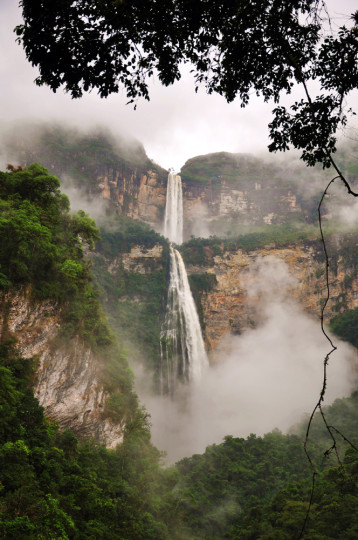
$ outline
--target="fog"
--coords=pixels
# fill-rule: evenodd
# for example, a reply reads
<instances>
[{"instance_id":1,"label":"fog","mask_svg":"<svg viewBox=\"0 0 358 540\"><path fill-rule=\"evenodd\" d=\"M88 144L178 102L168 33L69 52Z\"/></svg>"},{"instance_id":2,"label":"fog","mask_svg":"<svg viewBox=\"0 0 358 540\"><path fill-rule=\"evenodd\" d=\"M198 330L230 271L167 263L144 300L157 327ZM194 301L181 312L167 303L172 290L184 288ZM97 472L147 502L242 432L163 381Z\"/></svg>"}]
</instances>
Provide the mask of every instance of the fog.
<instances>
[{"instance_id":1,"label":"fog","mask_svg":"<svg viewBox=\"0 0 358 540\"><path fill-rule=\"evenodd\" d=\"M166 169L173 167L177 170L192 156L223 150L234 152L251 152L264 151L268 143L268 124L272 118L271 111L274 103L264 103L261 98L252 94L249 106L242 110L238 99L229 104L220 95L208 95L203 87L194 92L195 84L189 66L182 69L182 80L165 89L156 79L150 82L150 102L141 99L136 110L126 105L127 99L122 93L110 96L106 99L100 99L96 92L87 93L82 99L75 100L61 90L54 94L48 87L38 87L33 83L39 72L29 64L22 48L15 42L16 36L13 30L16 25L21 24L21 10L13 0L1 0L0 5L0 101L0 123L25 119L53 121L67 121L78 126L89 128L99 123L108 126L116 135L126 133L142 141L146 148L149 156ZM332 0L328 2L333 26L349 22L349 16L356 8L356 0L346 0L343 4L337 0ZM358 93L350 95L349 105L354 108L357 103ZM283 98L282 104L290 104L293 100L289 96ZM300 99L301 94L294 89L294 99Z\"/></svg>"},{"instance_id":2,"label":"fog","mask_svg":"<svg viewBox=\"0 0 358 540\"><path fill-rule=\"evenodd\" d=\"M331 185L325 198L324 209L327 213L330 219L341 232L355 231L358 223L358 199L348 194L346 188L340 179L336 179ZM350 160L354 165L354 161L358 160L358 140L355 151L350 156ZM353 191L358 192L358 188L347 175L346 177L351 184ZM333 173L331 178L334 178Z\"/></svg>"},{"instance_id":3,"label":"fog","mask_svg":"<svg viewBox=\"0 0 358 540\"><path fill-rule=\"evenodd\" d=\"M99 227L105 226L108 220L106 212L109 202L99 196L93 199L93 195L87 196L84 190L74 187L73 182L70 177L65 176L61 184L61 191L67 195L70 201L70 209L71 213L77 212L79 210L83 210L90 215L91 218L94 219Z\"/></svg>"},{"instance_id":4,"label":"fog","mask_svg":"<svg viewBox=\"0 0 358 540\"><path fill-rule=\"evenodd\" d=\"M208 220L210 214L208 206L200 200L200 204L196 204L195 208L192 212L190 218L190 222L188 225L191 235L202 238L207 238L213 234L213 229Z\"/></svg>"},{"instance_id":5,"label":"fog","mask_svg":"<svg viewBox=\"0 0 358 540\"><path fill-rule=\"evenodd\" d=\"M207 445L220 442L225 435L245 437L252 433L261 435L275 428L286 430L313 409L321 390L323 375L323 360L329 349L329 345L321 332L319 321L309 316L290 296L295 283L283 261L270 256L254 262L245 278L248 289L249 300L255 307L259 321L256 328L247 330L240 336L227 336L216 351L212 354L211 365L198 385L180 389L176 400L151 396L145 387L145 373L137 373L138 393L151 414L153 442L161 449L166 451L168 464L190 454L203 452ZM354 349L345 343L339 342L338 350L332 355L328 371L328 386L325 404L329 404L336 398L349 394L355 383L353 368L356 356Z\"/></svg>"}]
</instances>

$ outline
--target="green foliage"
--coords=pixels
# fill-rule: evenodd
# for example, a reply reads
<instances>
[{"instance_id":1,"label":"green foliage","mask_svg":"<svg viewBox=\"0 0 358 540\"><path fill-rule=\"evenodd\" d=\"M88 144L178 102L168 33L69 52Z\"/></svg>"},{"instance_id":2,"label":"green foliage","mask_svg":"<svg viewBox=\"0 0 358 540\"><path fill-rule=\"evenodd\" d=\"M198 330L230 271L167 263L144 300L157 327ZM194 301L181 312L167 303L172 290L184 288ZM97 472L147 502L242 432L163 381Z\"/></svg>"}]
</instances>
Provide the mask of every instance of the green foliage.
<instances>
[{"instance_id":1,"label":"green foliage","mask_svg":"<svg viewBox=\"0 0 358 540\"><path fill-rule=\"evenodd\" d=\"M349 449L346 454L343 466L330 469L317 479L309 518L305 530L304 537L312 540L335 539L343 540L356 538L358 530L358 453ZM253 508L239 517L234 527L226 534L226 538L235 539L250 539L254 538L291 540L299 535L302 529L309 502L311 486L309 482L301 482L295 486L291 486L279 492L269 504Z\"/></svg>"},{"instance_id":2,"label":"green foliage","mask_svg":"<svg viewBox=\"0 0 358 540\"><path fill-rule=\"evenodd\" d=\"M230 238L220 238L212 235L209 239L193 238L179 247L186 264L200 265L206 265L212 262L215 256L221 255L225 252L234 251L241 249L248 251L265 247L270 244L277 248L285 247L300 242L304 242L310 244L316 241L317 237L317 230L312 227L299 228L287 224L283 225L274 225L260 230L260 232L254 232Z\"/></svg>"},{"instance_id":3,"label":"green foliage","mask_svg":"<svg viewBox=\"0 0 358 540\"><path fill-rule=\"evenodd\" d=\"M276 430L260 438L252 434L246 439L227 436L222 444L208 446L204 454L182 459L177 465L180 476L175 491L186 529L183 537L196 538L245 538L289 539L298 537L303 524L310 494L312 472L303 449L303 442L308 422L305 420L295 428L295 434L284 435ZM337 434L337 449L342 459L348 447L346 464L352 463L352 468L347 465L345 471L339 470L334 456L324 453L333 443L318 413L314 419L307 448L319 472L312 515L309 528L313 538L329 538L330 522L337 519L335 505L344 513L344 524L334 526L332 538L345 538L343 531L355 530L358 505L358 455L350 452L348 444ZM335 426L351 441L356 442L358 435L358 391L348 398L338 399L330 406L324 408L328 424ZM345 512L345 503L350 510ZM338 532L341 525L342 533Z\"/></svg>"},{"instance_id":4,"label":"green foliage","mask_svg":"<svg viewBox=\"0 0 358 540\"><path fill-rule=\"evenodd\" d=\"M217 283L217 279L215 274L207 273L201 274L191 274L188 276L190 287L196 306L200 321L201 327L202 329L205 328L205 324L201 300L203 292L207 292L211 291L216 287Z\"/></svg>"},{"instance_id":5,"label":"green foliage","mask_svg":"<svg viewBox=\"0 0 358 540\"><path fill-rule=\"evenodd\" d=\"M32 294L38 298L51 298L57 301L61 310L62 322L58 339L70 349L72 345L72 338L80 337L94 350L101 364L102 379L108 392L121 393L121 403L113 401L104 414L117 421L132 417L137 406L137 399L132 389L133 377L129 371L126 357L120 350L109 328L100 305L97 291L93 284L90 270L91 264L85 257L84 249L94 249L94 240L99 240L98 231L94 221L81 210L70 216L68 199L60 192L58 179L52 176L41 166L34 164L27 169L6 173L0 173L0 206L2 211L0 217L0 235L9 240L0 244L0 261L1 269L0 282L5 290L12 286L30 285Z\"/></svg>"},{"instance_id":6,"label":"green foliage","mask_svg":"<svg viewBox=\"0 0 358 540\"><path fill-rule=\"evenodd\" d=\"M270 151L287 150L290 144L302 151L302 159L310 165L320 162L325 168L332 165L332 155L336 149L335 133L338 127L347 125L347 114L342 107L343 100L356 86L358 76L357 55L358 28L355 18L352 27L341 26L333 36L324 32L325 18L320 15L325 6L324 2L309 0L288 0L278 3L273 0L264 0L259 3L243 3L214 1L189 3L185 1L170 0L100 3L88 6L79 1L54 8L53 3L36 0L22 0L23 24L16 27L17 39L23 44L28 60L39 68L38 85L47 85L54 91L63 86L75 99L95 88L102 98L124 89L129 103L134 103L140 96L149 99L148 79L156 72L162 84L169 85L181 78L180 67L184 62L191 65L197 85L204 84L208 93L216 92L230 102L238 96L243 107L247 106L251 94L261 95L265 102L272 100L277 106L283 94L290 94L294 84L302 84L305 98L293 103L290 107L276 106L270 126ZM322 91L321 95L311 98L307 89L311 80L316 80ZM163 28L169 29L163 42Z\"/></svg>"},{"instance_id":7,"label":"green foliage","mask_svg":"<svg viewBox=\"0 0 358 540\"><path fill-rule=\"evenodd\" d=\"M195 289L198 293L204 292L208 292L212 290L216 287L217 283L217 279L215 274L209 273L205 273L201 274L192 274L189 276L192 293Z\"/></svg>"},{"instance_id":8,"label":"green foliage","mask_svg":"<svg viewBox=\"0 0 358 540\"><path fill-rule=\"evenodd\" d=\"M275 192L279 192L278 186L284 187L295 188L294 183L289 180L282 169L278 166L271 163L267 163L248 154L221 152L216 152L205 155L197 156L188 160L182 168L180 174L185 185L209 185L212 190L220 189L220 184L224 183L229 186L238 188L244 191L252 189L255 182L262 184L263 178L265 181L265 188L275 188Z\"/></svg>"},{"instance_id":9,"label":"green foliage","mask_svg":"<svg viewBox=\"0 0 358 540\"><path fill-rule=\"evenodd\" d=\"M32 361L18 357L10 341L0 347L0 398L1 416L0 439L0 538L9 539L22 538L30 539L49 538L68 539L103 538L116 540L120 538L157 539L175 538L174 500L170 494L177 478L171 471L167 474L159 468L160 453L151 444L147 415L140 409L126 425L123 443L115 450L108 450L92 441L80 442L72 432L67 430L62 434L44 418L42 409L33 395L31 387Z\"/></svg>"},{"instance_id":10,"label":"green foliage","mask_svg":"<svg viewBox=\"0 0 358 540\"><path fill-rule=\"evenodd\" d=\"M317 269L315 273L316 278L318 279L325 274L325 269L321 267L317 268Z\"/></svg>"},{"instance_id":11,"label":"green foliage","mask_svg":"<svg viewBox=\"0 0 358 540\"><path fill-rule=\"evenodd\" d=\"M203 455L197 455L181 460L177 465L181 478L177 494L184 516L196 538L220 538L241 511L271 499L276 492L290 481L305 478L309 475L309 465L303 451L301 440L296 435L287 436L275 431L261 438L252 434L246 439L227 436L222 444L209 446Z\"/></svg>"},{"instance_id":12,"label":"green foliage","mask_svg":"<svg viewBox=\"0 0 358 540\"><path fill-rule=\"evenodd\" d=\"M0 223L0 236L8 240L0 245L0 283L3 289L7 289L12 285L16 286L30 284L34 295L39 298L52 298L60 303L65 323L62 329L67 339L79 334L98 346L110 345L114 339L110 335L102 314L96 292L91 282L90 265L84 256L84 248L93 249L95 240L99 240L98 231L94 221L81 210L73 215L69 215L69 203L67 197L60 193L58 178L48 174L47 170L36 163L24 170L0 174L0 206L1 210Z\"/></svg>"},{"instance_id":13,"label":"green foliage","mask_svg":"<svg viewBox=\"0 0 358 540\"><path fill-rule=\"evenodd\" d=\"M223 252L224 248L223 240L217 237L211 236L209 239L193 238L179 247L181 253L185 264L204 265L212 261L214 256L219 255Z\"/></svg>"},{"instance_id":14,"label":"green foliage","mask_svg":"<svg viewBox=\"0 0 358 540\"><path fill-rule=\"evenodd\" d=\"M166 271L168 260L168 244L166 240L143 223L118 215L111 223L108 229L101 231L101 242L97 243L96 253L94 257L92 270L101 292L102 303L110 322L111 327L128 348L128 353L133 357L140 357L152 371L156 372L158 360L160 356L160 329L164 295L167 280ZM143 268L141 272L134 270L127 270L118 262L118 258L129 252L132 247L140 248L144 251L160 245L163 253L154 259L150 258L143 259ZM110 273L108 269L109 263L114 267Z\"/></svg>"},{"instance_id":15,"label":"green foliage","mask_svg":"<svg viewBox=\"0 0 358 540\"><path fill-rule=\"evenodd\" d=\"M82 187L86 193L92 190L98 194L98 178L105 176L110 180L116 181L119 175L123 178L135 177L139 180L139 173L145 174L150 169L162 175L166 173L161 167L153 163L147 156L143 147L138 141L123 139L117 136L115 140L110 133L99 129L85 134L61 125L43 124L39 126L33 126L23 127L20 134L16 129L16 133L8 132L5 143L11 154L22 163L40 162L61 178L64 184L66 177L70 177L72 186Z\"/></svg>"},{"instance_id":16,"label":"green foliage","mask_svg":"<svg viewBox=\"0 0 358 540\"><path fill-rule=\"evenodd\" d=\"M101 231L101 239L96 246L96 252L106 257L114 257L121 253L129 252L132 247L138 246L149 249L158 244L167 249L168 243L164 237L157 233L146 224L140 221L129 218L125 216L117 215L107 219L106 225Z\"/></svg>"},{"instance_id":17,"label":"green foliage","mask_svg":"<svg viewBox=\"0 0 358 540\"><path fill-rule=\"evenodd\" d=\"M93 248L94 240L98 238L98 232L93 221L82 210L72 216L68 215L69 205L67 197L60 193L58 178L48 174L47 170L36 163L26 169L13 172L0 173L0 207L1 211L0 222L0 236L8 240L1 243L0 252L1 283L4 288L14 285L31 283L36 294L41 297L51 297L64 302L70 292L77 290L90 281L89 270L83 255L83 245Z\"/></svg>"},{"instance_id":18,"label":"green foliage","mask_svg":"<svg viewBox=\"0 0 358 540\"><path fill-rule=\"evenodd\" d=\"M356 347L358 347L358 308L348 310L334 317L330 321L330 330L344 340L347 341Z\"/></svg>"}]
</instances>

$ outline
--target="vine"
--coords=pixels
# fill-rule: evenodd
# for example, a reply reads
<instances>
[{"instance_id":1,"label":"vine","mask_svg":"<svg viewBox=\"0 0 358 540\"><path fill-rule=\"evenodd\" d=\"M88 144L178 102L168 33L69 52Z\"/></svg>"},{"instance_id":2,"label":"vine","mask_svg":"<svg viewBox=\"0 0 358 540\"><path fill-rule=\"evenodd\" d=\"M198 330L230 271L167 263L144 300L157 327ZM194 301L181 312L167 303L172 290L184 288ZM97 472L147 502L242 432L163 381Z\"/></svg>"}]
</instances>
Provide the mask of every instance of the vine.
<instances>
[{"instance_id":1,"label":"vine","mask_svg":"<svg viewBox=\"0 0 358 540\"><path fill-rule=\"evenodd\" d=\"M358 193L353 192L349 184L340 171L328 151L327 155L338 173L338 175L331 179L327 185L321 197L318 207L318 214L320 234L324 253L325 263L325 284L327 293L322 304L320 320L322 333L328 341L331 348L324 358L323 367L323 379L321 391L318 400L311 413L307 426L304 443L304 450L312 470L312 481L310 499L302 528L298 540L302 539L308 520L312 505L315 487L315 480L318 473L307 448L312 421L318 409L325 426L332 440L332 445L324 453L325 458L334 451L336 455L339 465L342 466L342 463L338 451L336 438L333 431L340 435L354 450L358 452L358 448L334 426L328 424L322 406L326 392L327 386L327 368L330 357L337 349L337 347L325 330L324 325L324 317L326 307L331 297L330 291L329 274L329 257L323 230L321 207L331 185L338 179L342 181L349 194L357 197Z\"/></svg>"}]
</instances>

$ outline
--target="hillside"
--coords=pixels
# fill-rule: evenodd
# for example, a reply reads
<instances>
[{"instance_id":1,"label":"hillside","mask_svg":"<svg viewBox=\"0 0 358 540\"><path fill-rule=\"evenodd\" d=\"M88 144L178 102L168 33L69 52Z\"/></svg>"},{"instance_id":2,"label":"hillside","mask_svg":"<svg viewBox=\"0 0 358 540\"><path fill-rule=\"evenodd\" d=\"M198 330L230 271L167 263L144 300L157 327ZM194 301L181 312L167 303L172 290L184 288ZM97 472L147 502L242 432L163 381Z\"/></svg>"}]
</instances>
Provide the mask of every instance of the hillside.
<instances>
[{"instance_id":1,"label":"hillside","mask_svg":"<svg viewBox=\"0 0 358 540\"><path fill-rule=\"evenodd\" d=\"M33 164L28 169L2 173L0 193L1 206L0 235L8 241L1 243L0 253L1 303L0 334L2 343L15 339L18 354L25 358L36 358L36 375L34 391L49 417L58 422L62 428L73 428L77 433L94 437L112 447L122 440L124 423L135 414L137 403L132 388L132 377L125 357L104 319L90 272L90 265L84 253L94 248L94 241L99 239L95 222L82 211L70 215L68 198L60 192L58 179L41 166Z\"/></svg>"}]
</instances>

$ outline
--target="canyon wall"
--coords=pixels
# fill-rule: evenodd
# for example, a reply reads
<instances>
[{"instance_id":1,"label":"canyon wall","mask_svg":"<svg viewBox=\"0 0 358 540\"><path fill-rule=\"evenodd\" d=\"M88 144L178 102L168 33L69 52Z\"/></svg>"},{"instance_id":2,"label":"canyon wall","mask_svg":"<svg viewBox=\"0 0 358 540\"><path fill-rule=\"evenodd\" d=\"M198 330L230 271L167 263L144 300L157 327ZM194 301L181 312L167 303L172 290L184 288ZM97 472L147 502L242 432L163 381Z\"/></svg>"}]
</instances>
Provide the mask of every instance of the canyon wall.
<instances>
[{"instance_id":1,"label":"canyon wall","mask_svg":"<svg viewBox=\"0 0 358 540\"><path fill-rule=\"evenodd\" d=\"M260 320L260 313L257 309L257 301L248 294L248 290L254 287L256 278L255 273L251 271L256 261L268 256L277 258L285 262L294 281L287 292L288 297L297 300L305 310L318 320L321 315L322 303L327 294L325 280L325 266L321 256L321 250L319 242L308 244L303 243L280 248L273 246L248 251L240 249L233 251L224 251L219 255L213 256L211 260L199 266L189 265L188 272L193 274L206 272L216 274L217 284L214 289L201 295L201 302L205 327L205 337L208 349L214 349L223 338L229 333L239 334L246 328L255 326ZM348 262L341 256L337 256L334 270L330 272L330 299L325 310L325 321L346 310L358 307L358 277Z\"/></svg>"},{"instance_id":2,"label":"canyon wall","mask_svg":"<svg viewBox=\"0 0 358 540\"><path fill-rule=\"evenodd\" d=\"M103 417L105 402L108 396L101 381L100 362L91 348L79 336L69 340L60 335L61 312L57 303L51 300L36 301L32 299L29 291L23 290L3 295L1 303L0 330L1 341L9 337L15 337L19 353L25 358L34 358L36 362L36 375L34 389L35 395L45 410L46 416L59 424L61 429L71 428L79 435L96 439L110 448L122 441L124 424L116 424Z\"/></svg>"},{"instance_id":3,"label":"canyon wall","mask_svg":"<svg viewBox=\"0 0 358 540\"><path fill-rule=\"evenodd\" d=\"M99 193L102 198L110 203L111 207L115 209L122 215L145 222L155 229L160 230L163 219L166 196L166 178L151 169L145 172L127 170L124 176L117 170L110 169L100 174L97 178Z\"/></svg>"},{"instance_id":4,"label":"canyon wall","mask_svg":"<svg viewBox=\"0 0 358 540\"><path fill-rule=\"evenodd\" d=\"M190 252L183 245L183 254L188 274L194 279L214 275L216 284L210 286L208 290L202 289L195 295L204 329L204 336L208 350L215 349L221 341L230 333L239 334L247 328L253 327L260 322L260 316L255 299L247 292L255 284L256 276L252 271L257 261L267 257L272 257L284 261L293 279L292 285L287 292L288 297L297 300L306 311L319 321L322 303L326 295L325 279L325 261L322 254L321 242L317 240L296 242L280 247L273 243L260 248L247 249L231 247L223 242L214 250L209 241L201 240L201 246L192 247ZM358 278L353 259L344 255L348 248L354 254L356 247L352 236L349 240L350 247L338 248L330 257L330 300L325 311L326 322L339 313L358 307ZM120 254L113 258L108 258L105 263L107 270L114 280L123 278L123 274L118 274L118 269L123 268L131 275L133 280L142 275L148 286L161 269L166 272L167 259L163 257L163 247L155 243L152 247L145 248L138 246L132 247L129 252ZM146 297L139 288L138 293L130 295L124 289L120 302L129 304L139 313L143 306L152 302L154 294L158 294L157 288L153 288ZM164 297L165 283L163 282L160 294ZM151 315L159 319L162 315L158 312Z\"/></svg>"},{"instance_id":5,"label":"canyon wall","mask_svg":"<svg viewBox=\"0 0 358 540\"><path fill-rule=\"evenodd\" d=\"M299 188L302 172L300 168L294 171L289 168L245 154L236 154L221 152L196 157L188 160L182 169L184 208L188 232L192 231L195 236L214 234L224 235L233 232L232 226L245 226L279 224L302 217L304 213L310 212Z\"/></svg>"},{"instance_id":6,"label":"canyon wall","mask_svg":"<svg viewBox=\"0 0 358 540\"><path fill-rule=\"evenodd\" d=\"M304 196L304 191L300 187L303 182L303 167L299 167L295 170L270 164L264 161L245 154L232 154L223 152L194 158L188 161L182 169L184 225L184 236L187 240L191 235L205 237L215 234L224 235L239 232L241 227L263 226L286 223L297 220L312 219L314 211L311 199ZM97 175L95 182L101 196L108 201L123 215L146 222L156 230L161 231L165 206L167 177L163 170L159 173L153 170L141 171L108 169ZM311 176L318 176L315 171Z\"/></svg>"},{"instance_id":7,"label":"canyon wall","mask_svg":"<svg viewBox=\"0 0 358 540\"><path fill-rule=\"evenodd\" d=\"M77 190L76 196L86 205L86 200L107 202L107 211L113 212L146 222L156 229L161 227L165 204L167 172L149 159L142 144L135 140L119 137L113 138L110 133L99 130L85 134L74 130L52 125L39 127L29 126L14 134L8 133L3 143L9 160L24 167L34 162L40 163L60 179L64 191L69 188Z\"/></svg>"},{"instance_id":8,"label":"canyon wall","mask_svg":"<svg viewBox=\"0 0 358 540\"><path fill-rule=\"evenodd\" d=\"M304 219L311 222L316 216L315 184L322 186L325 176L321 171L310 170L296 161L286 163L255 157L250 155L219 152L189 159L181 169L183 192L185 239L189 239L191 235L205 237L215 234L220 236L239 234L242 227L262 226L285 223ZM80 199L106 202L107 210L145 222L158 231L162 230L168 172L149 159L142 145L137 141L114 138L109 134L99 131L84 135L78 132L56 126L48 126L41 129L23 130L14 136L8 135L4 144L11 160L24 166L36 161L42 164L59 177L64 188L77 188Z\"/></svg>"}]
</instances>

